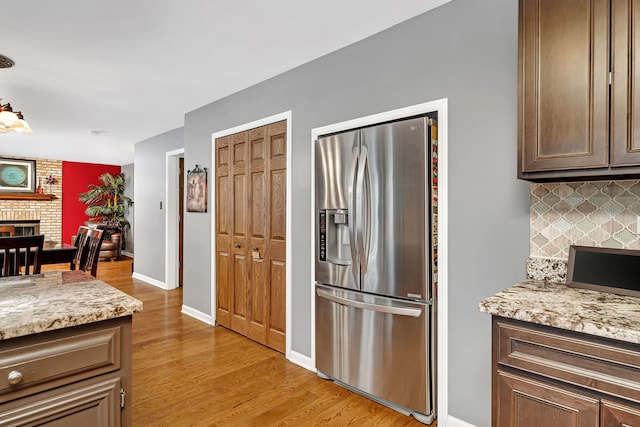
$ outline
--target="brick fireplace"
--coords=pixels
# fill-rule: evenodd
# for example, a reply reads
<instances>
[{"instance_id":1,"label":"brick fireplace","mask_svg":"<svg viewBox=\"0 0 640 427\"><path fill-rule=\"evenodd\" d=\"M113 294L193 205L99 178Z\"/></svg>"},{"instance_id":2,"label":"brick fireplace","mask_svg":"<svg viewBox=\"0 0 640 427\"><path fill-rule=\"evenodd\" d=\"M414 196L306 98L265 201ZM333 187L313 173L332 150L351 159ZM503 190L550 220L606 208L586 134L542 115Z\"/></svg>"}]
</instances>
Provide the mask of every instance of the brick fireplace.
<instances>
[{"instance_id":1,"label":"brick fireplace","mask_svg":"<svg viewBox=\"0 0 640 427\"><path fill-rule=\"evenodd\" d=\"M8 221L0 221L0 225L10 225L15 227L15 236L29 236L36 235L40 234L40 220L30 220L18 221L10 220ZM54 240L52 239L46 239L49 240Z\"/></svg>"}]
</instances>

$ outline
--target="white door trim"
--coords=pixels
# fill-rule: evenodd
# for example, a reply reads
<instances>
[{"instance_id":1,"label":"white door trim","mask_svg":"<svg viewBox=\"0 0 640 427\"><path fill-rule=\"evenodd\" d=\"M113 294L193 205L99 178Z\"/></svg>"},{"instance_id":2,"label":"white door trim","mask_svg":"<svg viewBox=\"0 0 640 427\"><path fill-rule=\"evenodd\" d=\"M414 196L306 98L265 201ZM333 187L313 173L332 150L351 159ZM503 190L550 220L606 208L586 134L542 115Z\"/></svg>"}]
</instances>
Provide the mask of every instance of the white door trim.
<instances>
[{"instance_id":1,"label":"white door trim","mask_svg":"<svg viewBox=\"0 0 640 427\"><path fill-rule=\"evenodd\" d=\"M393 120L434 112L438 112L438 297L436 301L437 319L437 390L436 394L438 421L440 427L447 427L448 401L448 250L448 108L448 98L441 99L338 123L312 129L311 136L311 189L315 189L315 178L314 174L315 154L313 145L318 136ZM314 244L315 238L315 201L312 196L311 203L311 221L309 227L311 231L311 298L311 323L312 365L314 369L316 365L315 354L315 346L316 342L314 322L315 318L315 309L314 286L316 249Z\"/></svg>"},{"instance_id":2,"label":"white door trim","mask_svg":"<svg viewBox=\"0 0 640 427\"><path fill-rule=\"evenodd\" d=\"M212 311L211 316L214 325L216 320L216 245L215 232L216 216L215 205L216 197L215 174L216 156L215 139L285 120L287 121L287 128L286 151L287 155L286 164L286 251L285 259L286 265L285 279L286 283L286 308L286 332L285 357L291 360L291 343L292 331L291 312L292 264L291 260L292 250L292 237L291 233L292 227L291 201L292 146L292 111L287 111L217 132L212 134L212 164L210 182L212 206L211 215L211 252L212 256L211 265L211 303Z\"/></svg>"},{"instance_id":3,"label":"white door trim","mask_svg":"<svg viewBox=\"0 0 640 427\"><path fill-rule=\"evenodd\" d=\"M179 216L178 212L179 206L179 158L184 156L184 148L166 152L166 157L165 176L166 176L165 213L165 289L176 289L179 285L179 256L178 252L179 224Z\"/></svg>"}]
</instances>

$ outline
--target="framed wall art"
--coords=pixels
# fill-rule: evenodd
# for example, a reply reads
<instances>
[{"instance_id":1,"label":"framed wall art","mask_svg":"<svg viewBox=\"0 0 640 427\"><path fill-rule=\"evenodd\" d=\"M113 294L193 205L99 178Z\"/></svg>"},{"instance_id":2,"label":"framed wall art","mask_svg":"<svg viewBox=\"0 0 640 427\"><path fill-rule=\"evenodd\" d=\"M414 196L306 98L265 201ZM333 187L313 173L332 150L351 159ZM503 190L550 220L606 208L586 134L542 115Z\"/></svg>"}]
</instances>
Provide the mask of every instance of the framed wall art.
<instances>
[{"instance_id":1,"label":"framed wall art","mask_svg":"<svg viewBox=\"0 0 640 427\"><path fill-rule=\"evenodd\" d=\"M201 168L196 164L194 169L190 171L187 171L187 212L207 212L207 168Z\"/></svg>"},{"instance_id":2,"label":"framed wall art","mask_svg":"<svg viewBox=\"0 0 640 427\"><path fill-rule=\"evenodd\" d=\"M14 192L35 193L36 171L36 164L35 160L26 160L16 159L0 158L0 192Z\"/></svg>"}]
</instances>

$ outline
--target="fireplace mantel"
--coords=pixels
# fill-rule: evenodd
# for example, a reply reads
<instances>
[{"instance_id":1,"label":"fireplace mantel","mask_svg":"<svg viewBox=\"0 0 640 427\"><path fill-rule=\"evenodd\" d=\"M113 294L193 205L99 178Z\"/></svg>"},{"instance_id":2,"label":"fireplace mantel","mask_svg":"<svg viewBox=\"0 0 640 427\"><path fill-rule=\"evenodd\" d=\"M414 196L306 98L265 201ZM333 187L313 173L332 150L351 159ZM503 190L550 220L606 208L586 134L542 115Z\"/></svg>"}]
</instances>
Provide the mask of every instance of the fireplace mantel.
<instances>
[{"instance_id":1,"label":"fireplace mantel","mask_svg":"<svg viewBox=\"0 0 640 427\"><path fill-rule=\"evenodd\" d=\"M53 194L31 193L0 193L0 200L41 200L45 201L50 200L57 199L57 196Z\"/></svg>"}]
</instances>

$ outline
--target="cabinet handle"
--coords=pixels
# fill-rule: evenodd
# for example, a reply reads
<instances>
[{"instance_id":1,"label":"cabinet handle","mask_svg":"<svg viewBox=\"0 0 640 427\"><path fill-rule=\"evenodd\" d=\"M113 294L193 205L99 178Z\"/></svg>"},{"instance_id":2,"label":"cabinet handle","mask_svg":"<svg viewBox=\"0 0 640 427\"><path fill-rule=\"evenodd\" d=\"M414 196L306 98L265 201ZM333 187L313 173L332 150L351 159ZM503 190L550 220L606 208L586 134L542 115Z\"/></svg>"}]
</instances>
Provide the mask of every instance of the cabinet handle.
<instances>
[{"instance_id":1,"label":"cabinet handle","mask_svg":"<svg viewBox=\"0 0 640 427\"><path fill-rule=\"evenodd\" d=\"M254 251L258 251L259 249L259 247L258 246L254 246L253 249Z\"/></svg>"},{"instance_id":2,"label":"cabinet handle","mask_svg":"<svg viewBox=\"0 0 640 427\"><path fill-rule=\"evenodd\" d=\"M241 244L235 244L235 248L241 248Z\"/></svg>"},{"instance_id":3,"label":"cabinet handle","mask_svg":"<svg viewBox=\"0 0 640 427\"><path fill-rule=\"evenodd\" d=\"M7 379L9 384L12 385L16 385L20 383L23 379L23 376L21 372L14 370L9 373Z\"/></svg>"}]
</instances>

